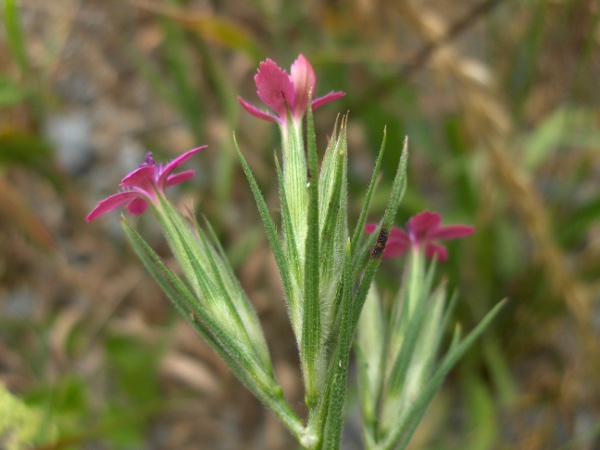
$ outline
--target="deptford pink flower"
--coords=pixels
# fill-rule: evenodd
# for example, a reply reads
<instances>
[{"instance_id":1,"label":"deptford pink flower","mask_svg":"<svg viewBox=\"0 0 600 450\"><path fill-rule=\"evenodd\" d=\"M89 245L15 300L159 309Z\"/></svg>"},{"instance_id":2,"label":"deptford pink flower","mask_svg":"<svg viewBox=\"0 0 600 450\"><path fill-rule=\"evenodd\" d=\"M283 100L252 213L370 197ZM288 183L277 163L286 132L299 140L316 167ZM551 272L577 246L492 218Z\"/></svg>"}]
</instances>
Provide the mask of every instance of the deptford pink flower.
<instances>
[{"instance_id":1,"label":"deptford pink flower","mask_svg":"<svg viewBox=\"0 0 600 450\"><path fill-rule=\"evenodd\" d=\"M141 214L148 208L148 202L156 202L159 195L164 195L166 188L179 184L192 178L195 173L192 169L175 174L171 173L196 153L207 147L207 145L187 151L163 167L162 163L156 164L150 151L146 156L145 162L140 164L139 168L127 175L120 184L121 191L99 202L86 218L87 223L115 209L121 205L126 204L127 210L134 215Z\"/></svg>"},{"instance_id":2,"label":"deptford pink flower","mask_svg":"<svg viewBox=\"0 0 600 450\"><path fill-rule=\"evenodd\" d=\"M455 225L441 226L441 218L440 214L428 211L424 211L412 217L408 222L406 227L408 231L395 227L391 229L385 250L382 257L387 258L400 256L406 252L412 247L424 247L426 256L432 260L435 256L439 262L447 260L448 256L446 247L435 242L437 240L447 240L461 238L469 235L474 232L474 227L463 225ZM365 231L371 235L377 228L378 224L374 223L369 223L365 225Z\"/></svg>"},{"instance_id":3,"label":"deptford pink flower","mask_svg":"<svg viewBox=\"0 0 600 450\"><path fill-rule=\"evenodd\" d=\"M291 67L290 75L270 59L260 63L257 73L254 78L257 88L257 94L262 101L276 113L274 114L264 112L248 103L238 96L238 100L248 112L258 118L269 121L277 121L284 126L287 126L288 106L294 123L299 123L306 111L309 95L314 95L316 84L316 76L312 66L301 53ZM333 91L324 96L313 100L311 106L314 109L345 96L345 92Z\"/></svg>"}]
</instances>

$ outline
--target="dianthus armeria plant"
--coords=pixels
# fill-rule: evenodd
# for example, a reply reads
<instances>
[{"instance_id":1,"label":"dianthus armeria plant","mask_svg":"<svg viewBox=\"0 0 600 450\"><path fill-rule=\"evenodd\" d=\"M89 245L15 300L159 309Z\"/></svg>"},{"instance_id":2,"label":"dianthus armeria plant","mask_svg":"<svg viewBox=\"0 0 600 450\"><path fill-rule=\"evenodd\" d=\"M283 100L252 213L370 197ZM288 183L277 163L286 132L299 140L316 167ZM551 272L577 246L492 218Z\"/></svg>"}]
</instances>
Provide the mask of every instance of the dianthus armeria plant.
<instances>
[{"instance_id":1,"label":"dianthus armeria plant","mask_svg":"<svg viewBox=\"0 0 600 450\"><path fill-rule=\"evenodd\" d=\"M436 264L448 258L447 249L437 241L466 237L475 230L465 225L441 225L441 215L426 210L410 219L405 230L393 226L405 184L408 153L406 140L399 152L399 161L386 210L378 223L366 223L370 203L385 148L385 132L359 219L350 227L348 216L347 179L348 150L346 136L347 116L338 120L323 156L318 157L312 111L345 95L336 91L315 99L316 77L310 62L301 54L287 73L270 60L261 63L255 79L259 97L272 112L264 111L239 98L242 107L259 119L278 123L281 134L281 160L275 155L274 169L279 181L280 213L277 224L239 147L235 145L277 263L299 354L308 416L301 419L285 399L275 373L258 317L241 287L208 220L186 219L166 196L166 188L192 178L192 170L176 172L183 163L206 147L192 149L165 165L157 164L149 153L142 165L123 179L120 191L100 202L87 218L88 222L125 204L130 214L140 214L149 209L155 214L181 270L177 274L169 269L124 216L122 222L125 232L143 263L179 311L221 357L241 381L284 423L303 449L340 449L350 356L354 347L359 370L358 385L363 421L364 444L367 449L404 449L446 374L491 321L501 305L496 306L469 335L462 339L459 327L442 356L442 335L449 321L453 299L448 303L444 283L434 286ZM404 257L403 278L393 302L383 302L373 278L383 258Z\"/></svg>"}]
</instances>

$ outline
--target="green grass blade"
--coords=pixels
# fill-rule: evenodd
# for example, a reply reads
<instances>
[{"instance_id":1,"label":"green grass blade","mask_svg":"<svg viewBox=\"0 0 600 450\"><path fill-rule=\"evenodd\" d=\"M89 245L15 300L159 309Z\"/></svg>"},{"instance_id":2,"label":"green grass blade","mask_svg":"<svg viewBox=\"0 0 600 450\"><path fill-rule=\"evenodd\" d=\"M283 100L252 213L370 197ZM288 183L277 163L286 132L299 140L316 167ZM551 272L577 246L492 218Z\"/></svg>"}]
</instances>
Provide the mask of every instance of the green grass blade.
<instances>
[{"instance_id":1,"label":"green grass blade","mask_svg":"<svg viewBox=\"0 0 600 450\"><path fill-rule=\"evenodd\" d=\"M31 70L26 48L25 45L25 36L20 21L20 17L18 9L18 1L14 0L4 0L4 20L6 35L10 50L18 65L22 73L26 76L30 75Z\"/></svg>"}]
</instances>

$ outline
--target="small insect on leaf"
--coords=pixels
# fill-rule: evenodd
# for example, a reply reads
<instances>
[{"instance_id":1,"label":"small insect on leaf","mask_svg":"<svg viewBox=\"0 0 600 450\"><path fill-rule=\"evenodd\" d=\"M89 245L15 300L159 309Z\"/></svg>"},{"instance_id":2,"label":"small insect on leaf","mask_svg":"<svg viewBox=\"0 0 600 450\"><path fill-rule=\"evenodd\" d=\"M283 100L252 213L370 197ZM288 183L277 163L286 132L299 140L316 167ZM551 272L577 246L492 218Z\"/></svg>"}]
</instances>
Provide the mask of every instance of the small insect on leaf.
<instances>
[{"instance_id":1,"label":"small insect on leaf","mask_svg":"<svg viewBox=\"0 0 600 450\"><path fill-rule=\"evenodd\" d=\"M382 228L379 233L377 240L371 252L371 258L377 258L381 257L385 249L388 238L388 232Z\"/></svg>"}]
</instances>

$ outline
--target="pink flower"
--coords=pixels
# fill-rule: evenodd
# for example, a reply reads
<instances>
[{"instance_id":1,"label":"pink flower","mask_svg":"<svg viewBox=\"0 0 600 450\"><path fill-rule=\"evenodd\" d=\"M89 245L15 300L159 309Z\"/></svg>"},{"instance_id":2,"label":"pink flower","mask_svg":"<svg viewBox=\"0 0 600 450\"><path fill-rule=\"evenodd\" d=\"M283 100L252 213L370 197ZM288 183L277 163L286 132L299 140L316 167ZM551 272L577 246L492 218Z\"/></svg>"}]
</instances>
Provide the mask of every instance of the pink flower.
<instances>
[{"instance_id":1,"label":"pink flower","mask_svg":"<svg viewBox=\"0 0 600 450\"><path fill-rule=\"evenodd\" d=\"M432 260L435 256L439 262L447 260L448 256L446 247L433 241L436 240L447 240L461 238L469 235L474 232L474 228L466 225L455 225L441 226L441 216L437 213L428 211L424 211L412 217L407 224L407 228L408 232L396 227L392 227L383 256L383 258L388 258L400 256L409 250L412 245L415 248L424 247L426 256ZM374 223L369 223L365 225L365 231L371 235L377 228L378 224Z\"/></svg>"},{"instance_id":2,"label":"pink flower","mask_svg":"<svg viewBox=\"0 0 600 450\"><path fill-rule=\"evenodd\" d=\"M159 195L164 195L166 188L186 181L193 177L195 171L189 170L172 175L170 174L193 155L207 147L203 146L191 150L181 155L163 167L162 163L156 164L150 153L146 155L145 162L140 164L139 168L127 175L120 184L121 191L99 202L86 218L86 222L90 222L98 217L111 211L123 204L127 204L127 210L132 214L141 214L146 210L149 202L156 202Z\"/></svg>"},{"instance_id":3,"label":"pink flower","mask_svg":"<svg viewBox=\"0 0 600 450\"><path fill-rule=\"evenodd\" d=\"M251 105L238 96L239 102L248 112L258 118L269 121L277 121L286 127L287 123L287 108L289 107L293 120L296 124L302 119L307 107L309 94L314 95L316 84L316 76L312 66L303 55L299 55L291 67L290 76L273 61L269 59L260 63L258 71L254 78L257 88L257 94L262 101L276 113L274 114L264 112ZM311 105L313 109L343 97L346 93L333 91L326 95L313 100Z\"/></svg>"}]
</instances>

